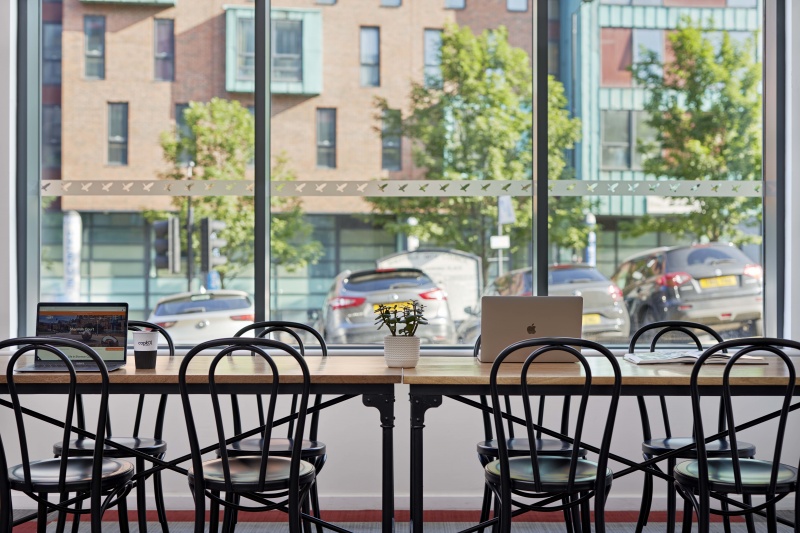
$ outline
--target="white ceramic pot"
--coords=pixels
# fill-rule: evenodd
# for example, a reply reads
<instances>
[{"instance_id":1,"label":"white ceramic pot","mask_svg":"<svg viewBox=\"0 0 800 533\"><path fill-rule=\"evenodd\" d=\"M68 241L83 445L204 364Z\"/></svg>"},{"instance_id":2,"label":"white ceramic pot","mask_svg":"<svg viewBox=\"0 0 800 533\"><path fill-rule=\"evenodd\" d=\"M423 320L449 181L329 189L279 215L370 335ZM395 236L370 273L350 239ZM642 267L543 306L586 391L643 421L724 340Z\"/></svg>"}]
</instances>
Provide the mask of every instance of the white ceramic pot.
<instances>
[{"instance_id":1,"label":"white ceramic pot","mask_svg":"<svg viewBox=\"0 0 800 533\"><path fill-rule=\"evenodd\" d=\"M419 359L420 351L420 338L413 336L397 336L387 335L384 339L384 355L386 363L388 367L403 368L412 368L416 366Z\"/></svg>"}]
</instances>

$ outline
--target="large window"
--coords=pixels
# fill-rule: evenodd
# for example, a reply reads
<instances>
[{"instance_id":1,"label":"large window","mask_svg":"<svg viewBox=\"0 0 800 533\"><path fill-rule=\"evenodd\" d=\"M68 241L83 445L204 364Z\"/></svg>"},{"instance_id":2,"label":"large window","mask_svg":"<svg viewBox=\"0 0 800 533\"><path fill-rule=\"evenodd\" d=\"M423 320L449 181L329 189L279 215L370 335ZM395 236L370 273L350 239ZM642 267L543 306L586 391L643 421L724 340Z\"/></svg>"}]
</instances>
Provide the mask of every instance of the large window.
<instances>
[{"instance_id":1,"label":"large window","mask_svg":"<svg viewBox=\"0 0 800 533\"><path fill-rule=\"evenodd\" d=\"M66 2L42 15L41 65L41 115L30 127L39 127L42 187L24 187L42 192L39 299L66 299L65 286L80 286L80 299L130 299L133 318L148 319L162 299L220 289L242 291L237 300L254 306L225 319L239 328L249 315L304 322L321 330L333 344L378 344L384 332L373 329L373 307L394 296L374 290L354 295L352 278L371 279L369 271L417 267L414 286L396 301L421 300L435 316L437 329L423 335L425 344L468 345L480 334L480 296L488 289L518 294L583 295L585 337L622 346L636 327L653 320L680 318L701 320L731 337L765 332L761 307L772 305L763 289L762 136L770 131L762 116L768 85L761 82L763 55L762 3L728 0L711 10L686 0L590 2L521 1L407 1L395 10L376 0L367 2L310 2L290 7L271 6L268 21L257 18L257 3L235 2L198 11L192 2L178 2L168 10L134 9L124 3ZM170 217L178 218L181 248L178 261L164 263L154 229ZM216 222L221 243L205 263L197 243L204 218ZM730 259L708 267L688 258L696 249L729 251ZM79 239L83 247L75 265L64 266L64 246ZM534 48L534 29L547 29L547 55ZM260 68L270 69L270 87L258 87ZM738 299L737 315L720 304L726 297ZM689 94L682 78L707 83ZM79 213L83 231L71 227L72 211ZM544 92L535 74L550 75ZM534 234L548 224L546 244ZM80 272L80 280L64 280L66 272ZM548 21L533 19L549 6ZM271 243L263 255L255 243ZM548 135L540 130L547 115Z\"/></svg>"},{"instance_id":2,"label":"large window","mask_svg":"<svg viewBox=\"0 0 800 533\"><path fill-rule=\"evenodd\" d=\"M376 87L380 85L380 30L376 27L362 27L360 31L360 55L361 75L360 80L361 86L370 87Z\"/></svg>"},{"instance_id":3,"label":"large window","mask_svg":"<svg viewBox=\"0 0 800 533\"><path fill-rule=\"evenodd\" d=\"M155 79L158 81L173 81L175 77L175 50L174 27L174 20L168 19L156 19L155 22Z\"/></svg>"},{"instance_id":4,"label":"large window","mask_svg":"<svg viewBox=\"0 0 800 533\"><path fill-rule=\"evenodd\" d=\"M87 15L84 18L84 45L85 77L88 79L105 79L105 54L106 20L105 16Z\"/></svg>"}]
</instances>

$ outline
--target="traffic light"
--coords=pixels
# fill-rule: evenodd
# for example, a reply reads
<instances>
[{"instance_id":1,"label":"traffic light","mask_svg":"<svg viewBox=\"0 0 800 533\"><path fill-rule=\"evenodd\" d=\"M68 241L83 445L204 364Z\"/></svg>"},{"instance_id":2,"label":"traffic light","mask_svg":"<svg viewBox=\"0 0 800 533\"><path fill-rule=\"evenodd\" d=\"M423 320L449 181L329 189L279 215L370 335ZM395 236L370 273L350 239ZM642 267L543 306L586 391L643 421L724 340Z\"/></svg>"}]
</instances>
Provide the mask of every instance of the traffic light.
<instances>
[{"instance_id":1,"label":"traffic light","mask_svg":"<svg viewBox=\"0 0 800 533\"><path fill-rule=\"evenodd\" d=\"M222 265L227 263L227 257L221 254L221 248L227 244L226 240L219 238L219 233L227 227L224 222L204 217L201 221L201 271L206 272L210 272L217 266Z\"/></svg>"},{"instance_id":2,"label":"traffic light","mask_svg":"<svg viewBox=\"0 0 800 533\"><path fill-rule=\"evenodd\" d=\"M157 269L167 269L173 273L180 273L180 256L181 252L180 247L180 223L178 217L170 217L166 220L160 220L152 223L155 233L154 247L156 252L155 265Z\"/></svg>"}]
</instances>

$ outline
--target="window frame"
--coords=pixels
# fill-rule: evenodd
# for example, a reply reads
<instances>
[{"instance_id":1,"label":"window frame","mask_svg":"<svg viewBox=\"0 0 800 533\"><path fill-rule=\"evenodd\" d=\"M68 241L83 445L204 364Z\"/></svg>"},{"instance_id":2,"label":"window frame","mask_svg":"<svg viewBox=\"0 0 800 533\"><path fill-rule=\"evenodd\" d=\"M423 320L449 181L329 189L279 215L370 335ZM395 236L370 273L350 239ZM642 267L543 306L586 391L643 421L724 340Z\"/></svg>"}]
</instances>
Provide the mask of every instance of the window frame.
<instances>
[{"instance_id":1,"label":"window frame","mask_svg":"<svg viewBox=\"0 0 800 533\"><path fill-rule=\"evenodd\" d=\"M294 19L275 19L273 18L271 22L271 44L272 42L270 62L272 80L278 82L289 82L293 83L298 82L303 83L303 21ZM300 52L296 54L277 54L278 27L280 22L287 22L298 25L300 48ZM296 70L300 75L293 77L279 77L276 72L287 69L281 68L276 68L276 60L287 59L297 62Z\"/></svg>"},{"instance_id":2,"label":"window frame","mask_svg":"<svg viewBox=\"0 0 800 533\"><path fill-rule=\"evenodd\" d=\"M17 231L16 284L19 294L17 301L17 329L20 335L30 334L39 290L38 267L40 256L38 233L40 229L40 176L39 145L41 101L41 75L38 68L41 50L39 6L35 1L21 4L18 20L17 109L21 117L16 126L16 188L18 192L16 222ZM786 170L786 7L785 0L764 0L765 23L762 33L764 51L764 209L765 303L765 334L779 336L784 334L785 251L786 230L784 220L787 199ZM546 118L535 113L545 100L547 43L547 0L535 0L532 4L536 61L534 77L536 99L534 123L534 185L531 189L535 216L531 246L533 251L537 294L547 294L546 276L536 275L547 262L547 181L535 177L546 174L547 159L535 155L547 152ZM269 289L269 190L259 179L256 183L256 245L255 265L257 285L255 290L257 321L268 317ZM262 67L256 76L256 101L262 100L257 109L256 169L269 179L269 127L268 76ZM256 5L256 29L269 36L269 14L262 2ZM266 40L257 36L256 50L267 50ZM105 58L105 37L101 57Z\"/></svg>"},{"instance_id":3,"label":"window frame","mask_svg":"<svg viewBox=\"0 0 800 533\"><path fill-rule=\"evenodd\" d=\"M316 167L319 169L337 169L337 108L331 108L319 107L316 111ZM321 127L321 119L324 114L330 114L332 118L332 131L333 129L332 139L321 139L320 131ZM321 150L332 153L332 165L321 164Z\"/></svg>"},{"instance_id":4,"label":"window frame","mask_svg":"<svg viewBox=\"0 0 800 533\"><path fill-rule=\"evenodd\" d=\"M388 128L386 118L386 114L394 114L399 118L401 114L401 110L391 109L387 109L384 113L384 119L382 120L381 135L381 166L382 170L393 172L402 170L402 135L399 129L395 132L391 131L387 132ZM396 164L389 164L387 161L387 151L397 152L397 159Z\"/></svg>"},{"instance_id":5,"label":"window frame","mask_svg":"<svg viewBox=\"0 0 800 533\"><path fill-rule=\"evenodd\" d=\"M107 107L107 152L106 165L114 167L125 167L129 165L130 158L129 149L130 111L128 102L108 102ZM117 135L112 130L112 109L117 107L118 105L120 109L124 109L124 126L120 131L121 134ZM117 161L112 161L112 147L121 147L120 153L124 156Z\"/></svg>"},{"instance_id":6,"label":"window frame","mask_svg":"<svg viewBox=\"0 0 800 533\"><path fill-rule=\"evenodd\" d=\"M426 87L437 86L441 84L441 37L443 30L438 28L425 28L423 34L423 69L424 83ZM428 35L434 35L434 34L438 35L438 44L439 46L437 56L439 57L435 63L429 63L428 60L429 56L428 51ZM437 72L437 76L433 77L429 75L429 71L432 71L434 68Z\"/></svg>"},{"instance_id":7,"label":"window frame","mask_svg":"<svg viewBox=\"0 0 800 533\"><path fill-rule=\"evenodd\" d=\"M154 43L153 47L154 57L154 81L162 81L171 82L175 80L175 32L174 19L162 18L154 18ZM169 23L170 30L169 49L165 52L159 50L159 25ZM159 65L164 64L169 65L169 77L159 77Z\"/></svg>"},{"instance_id":8,"label":"window frame","mask_svg":"<svg viewBox=\"0 0 800 533\"><path fill-rule=\"evenodd\" d=\"M61 69L63 49L63 25L59 22L44 21L42 25L42 85L61 85L62 81L62 74ZM47 28L57 28L58 46L48 50L47 43L48 41ZM48 72L57 72L57 75L53 74L53 78L48 78ZM51 64L51 68L46 67ZM52 66L56 67L54 70Z\"/></svg>"},{"instance_id":9,"label":"window frame","mask_svg":"<svg viewBox=\"0 0 800 533\"><path fill-rule=\"evenodd\" d=\"M105 15L87 14L83 18L84 50L84 79L91 80L102 80L106 79L106 67L105 63L106 49L106 34L107 30L106 19ZM87 30L88 23L92 18L102 22L101 44L99 53L89 49L89 34ZM90 59L96 59L101 71L100 75L89 75L88 71Z\"/></svg>"},{"instance_id":10,"label":"window frame","mask_svg":"<svg viewBox=\"0 0 800 533\"><path fill-rule=\"evenodd\" d=\"M359 54L360 76L359 82L361 87L381 87L381 44L380 27L376 26L360 26L359 31ZM376 50L365 51L365 36L370 33L374 33L376 46ZM375 57L375 61L368 61L371 56ZM374 78L375 83L368 83ZM365 61L365 53L368 57ZM372 42L367 39L366 42Z\"/></svg>"}]
</instances>

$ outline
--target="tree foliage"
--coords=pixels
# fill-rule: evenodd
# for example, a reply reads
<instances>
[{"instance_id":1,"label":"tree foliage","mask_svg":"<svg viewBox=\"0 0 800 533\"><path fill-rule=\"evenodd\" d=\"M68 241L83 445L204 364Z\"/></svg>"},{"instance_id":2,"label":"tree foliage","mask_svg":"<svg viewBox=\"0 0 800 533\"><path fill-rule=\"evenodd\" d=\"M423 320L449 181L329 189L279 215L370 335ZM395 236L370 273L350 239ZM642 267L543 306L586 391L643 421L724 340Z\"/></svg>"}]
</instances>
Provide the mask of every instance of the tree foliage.
<instances>
[{"instance_id":1,"label":"tree foliage","mask_svg":"<svg viewBox=\"0 0 800 533\"><path fill-rule=\"evenodd\" d=\"M437 83L412 83L408 105L401 119L386 99L376 99L376 120L388 122L386 130L399 132L412 141L413 164L424 169L426 180L530 180L532 173L532 74L529 57L525 51L509 45L507 28L502 27L476 35L467 27L449 25L443 30L441 42L441 77ZM375 213L394 215L383 226L391 232L413 235L428 243L454 247L483 257L485 269L488 257L495 252L489 248L489 236L495 233L497 226L497 200L492 197L441 197L369 198ZM561 178L566 165L563 151L579 139L580 125L578 119L569 119L562 85L551 77L549 81L548 114L550 135L548 167L550 178ZM531 197L514 197L516 222L509 227L512 243L512 253L530 242L531 218ZM560 216L580 221L584 215L578 202L569 208L551 212L552 220L561 226ZM576 244L582 238L571 230L557 235L566 244ZM577 224L568 222L564 226L575 228ZM411 216L416 223L408 223Z\"/></svg>"},{"instance_id":2,"label":"tree foliage","mask_svg":"<svg viewBox=\"0 0 800 533\"><path fill-rule=\"evenodd\" d=\"M683 19L678 29L667 36L674 56L669 62L664 62L650 51L632 68L637 84L649 91L645 106L647 122L657 134L651 142L639 141L638 148L644 157L643 169L647 174L670 179L703 181L710 180L752 181L762 179L762 126L761 65L756 60L756 36L744 42L735 42L726 32L716 33L722 38L718 44L688 19ZM626 231L635 235L656 231L707 241L730 240L737 243L753 242L759 238L742 232L742 227L756 225L760 216L760 200L756 198L704 197L700 198L672 198L673 204L693 206L690 213L662 217L646 216L628 226Z\"/></svg>"},{"instance_id":3,"label":"tree foliage","mask_svg":"<svg viewBox=\"0 0 800 533\"><path fill-rule=\"evenodd\" d=\"M169 170L161 176L166 179L186 180L188 159L194 162L193 180L244 180L248 165L252 161L254 149L254 121L250 112L237 101L214 98L207 103L191 102L184 112L185 128L161 134L161 144L164 158L170 165ZM228 242L222 252L229 258L229 262L216 268L224 280L234 277L253 264L255 211L253 196L205 196L192 198L193 213L196 229L194 236L195 260L199 263L199 221L206 216L227 224L220 236ZM313 226L304 220L300 199L295 197L271 197L271 255L273 264L294 270L314 262L321 256L322 248L319 242L309 240ZM283 154L273 158L271 181L294 181L296 177ZM185 228L188 203L184 197L176 197L173 201Z\"/></svg>"}]
</instances>

